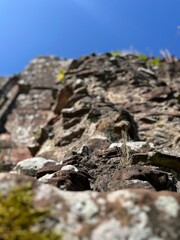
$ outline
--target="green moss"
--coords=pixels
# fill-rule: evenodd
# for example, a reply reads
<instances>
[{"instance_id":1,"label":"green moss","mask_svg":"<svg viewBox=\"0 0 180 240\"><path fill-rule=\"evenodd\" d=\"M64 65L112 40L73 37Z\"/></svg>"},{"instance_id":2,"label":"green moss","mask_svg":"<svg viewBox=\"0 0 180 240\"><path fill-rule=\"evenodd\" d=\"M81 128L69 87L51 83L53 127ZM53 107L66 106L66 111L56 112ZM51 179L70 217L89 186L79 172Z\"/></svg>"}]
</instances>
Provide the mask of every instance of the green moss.
<instances>
[{"instance_id":1,"label":"green moss","mask_svg":"<svg viewBox=\"0 0 180 240\"><path fill-rule=\"evenodd\" d=\"M33 135L36 142L40 144L42 144L48 137L48 133L46 129L44 128L39 127L37 128L33 131Z\"/></svg>"},{"instance_id":2,"label":"green moss","mask_svg":"<svg viewBox=\"0 0 180 240\"><path fill-rule=\"evenodd\" d=\"M40 128L36 128L33 132L33 135L36 141L39 139L40 139L40 138L42 134L42 128L38 127Z\"/></svg>"},{"instance_id":3,"label":"green moss","mask_svg":"<svg viewBox=\"0 0 180 240\"><path fill-rule=\"evenodd\" d=\"M137 57L138 57L142 60L144 61L147 60L147 56L144 54L139 53L135 55L137 55Z\"/></svg>"},{"instance_id":4,"label":"green moss","mask_svg":"<svg viewBox=\"0 0 180 240\"><path fill-rule=\"evenodd\" d=\"M154 58L152 64L153 66L157 66L157 68L160 64L159 58Z\"/></svg>"},{"instance_id":5,"label":"green moss","mask_svg":"<svg viewBox=\"0 0 180 240\"><path fill-rule=\"evenodd\" d=\"M6 197L0 193L0 240L56 240L60 240L61 236L56 234L54 231L45 229L45 222L50 216L50 212L46 209L34 209L32 202L32 195L31 184L27 184L22 187L16 187L9 192Z\"/></svg>"},{"instance_id":6,"label":"green moss","mask_svg":"<svg viewBox=\"0 0 180 240\"><path fill-rule=\"evenodd\" d=\"M157 57L155 58L149 58L147 62L147 67L152 68L156 67L160 67L161 63L159 58Z\"/></svg>"},{"instance_id":7,"label":"green moss","mask_svg":"<svg viewBox=\"0 0 180 240\"><path fill-rule=\"evenodd\" d=\"M121 52L118 50L116 51L111 51L110 54L114 57L120 57L121 56Z\"/></svg>"},{"instance_id":8,"label":"green moss","mask_svg":"<svg viewBox=\"0 0 180 240\"><path fill-rule=\"evenodd\" d=\"M149 67L159 67L160 63L160 61L158 57L154 58L149 58L145 55L140 53L137 53L136 56L142 60L145 61L147 60L148 62Z\"/></svg>"}]
</instances>

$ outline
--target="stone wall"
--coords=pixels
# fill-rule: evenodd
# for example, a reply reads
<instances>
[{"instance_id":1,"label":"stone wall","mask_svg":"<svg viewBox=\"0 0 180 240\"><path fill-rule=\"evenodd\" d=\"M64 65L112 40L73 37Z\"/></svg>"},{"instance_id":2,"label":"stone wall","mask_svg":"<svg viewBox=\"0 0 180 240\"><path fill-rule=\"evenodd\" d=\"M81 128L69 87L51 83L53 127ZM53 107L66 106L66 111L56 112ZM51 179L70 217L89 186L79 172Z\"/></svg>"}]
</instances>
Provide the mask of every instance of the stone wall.
<instances>
[{"instance_id":1,"label":"stone wall","mask_svg":"<svg viewBox=\"0 0 180 240\"><path fill-rule=\"evenodd\" d=\"M108 54L93 54L74 60L62 60L57 57L40 57L32 60L23 72L14 77L0 79L0 120L1 124L0 145L0 193L5 197L15 186L22 186L26 183L30 184L32 191L32 202L34 207L39 209L46 208L52 215L35 227L45 227L47 231L52 230L62 235L62 239L89 240L134 239L138 240L149 239L180 239L180 110L180 60L175 58L155 60L151 58L145 59L135 55L115 56Z\"/></svg>"}]
</instances>

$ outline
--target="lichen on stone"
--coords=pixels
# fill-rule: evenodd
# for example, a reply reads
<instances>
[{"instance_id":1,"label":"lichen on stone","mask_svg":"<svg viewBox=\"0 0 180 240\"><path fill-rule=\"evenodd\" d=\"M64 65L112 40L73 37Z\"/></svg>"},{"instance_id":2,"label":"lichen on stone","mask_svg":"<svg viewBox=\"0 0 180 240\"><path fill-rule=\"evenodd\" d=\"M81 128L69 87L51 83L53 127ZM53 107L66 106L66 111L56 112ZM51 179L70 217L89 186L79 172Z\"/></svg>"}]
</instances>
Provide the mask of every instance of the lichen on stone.
<instances>
[{"instance_id":1,"label":"lichen on stone","mask_svg":"<svg viewBox=\"0 0 180 240\"><path fill-rule=\"evenodd\" d=\"M174 197L170 196L161 196L155 201L155 205L156 207L167 215L171 217L177 218L176 217L178 216L178 212L180 209L179 205L177 201Z\"/></svg>"}]
</instances>

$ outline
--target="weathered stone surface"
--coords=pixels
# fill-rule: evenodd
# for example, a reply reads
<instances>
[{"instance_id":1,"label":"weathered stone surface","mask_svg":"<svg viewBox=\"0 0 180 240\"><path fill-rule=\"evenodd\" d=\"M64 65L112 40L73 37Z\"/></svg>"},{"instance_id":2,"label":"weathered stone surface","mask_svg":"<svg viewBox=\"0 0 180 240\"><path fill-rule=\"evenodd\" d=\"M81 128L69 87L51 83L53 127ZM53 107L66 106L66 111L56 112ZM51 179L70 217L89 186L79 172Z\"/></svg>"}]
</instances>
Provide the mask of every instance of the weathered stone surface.
<instances>
[{"instance_id":1,"label":"weathered stone surface","mask_svg":"<svg viewBox=\"0 0 180 240\"><path fill-rule=\"evenodd\" d=\"M90 183L86 175L79 171L78 172L71 170L62 170L55 172L49 179L48 177L47 183L51 184L57 187L62 190L71 191L80 191L91 190L90 185Z\"/></svg>"},{"instance_id":2,"label":"weathered stone surface","mask_svg":"<svg viewBox=\"0 0 180 240\"><path fill-rule=\"evenodd\" d=\"M116 171L112 177L112 181L115 180L129 180L136 179L148 182L154 187L157 191L164 190L176 191L176 187L174 183L168 178L168 174L153 167L149 166L140 166L136 165L135 167L134 165L132 166L126 167Z\"/></svg>"},{"instance_id":3,"label":"weathered stone surface","mask_svg":"<svg viewBox=\"0 0 180 240\"><path fill-rule=\"evenodd\" d=\"M56 103L54 107L54 111L56 114L60 114L61 110L65 107L68 100L72 95L73 93L71 86L64 86L66 87L61 86L59 90Z\"/></svg>"},{"instance_id":4,"label":"weathered stone surface","mask_svg":"<svg viewBox=\"0 0 180 240\"><path fill-rule=\"evenodd\" d=\"M33 192L33 203L37 209L42 207L49 209L53 215L52 224L54 230L59 233L63 232L62 240L69 239L85 239L94 240L115 239L119 240L126 239L135 239L139 240L144 239L158 239L167 240L171 239L178 240L180 237L180 194L165 192L159 192L157 193L145 190L124 190L106 193L100 193L87 191L78 193L62 191L49 185L36 182L30 177L19 175L0 173L0 192L6 194L15 186L22 186L28 182L32 182Z\"/></svg>"},{"instance_id":5,"label":"weathered stone surface","mask_svg":"<svg viewBox=\"0 0 180 240\"><path fill-rule=\"evenodd\" d=\"M21 74L21 85L23 79L24 83L24 84L28 85L28 84L32 86L32 88L39 88L52 89L52 86L56 83L60 69L62 69L66 70L71 62L71 60L61 60L60 58L53 56L43 56L35 59L30 62L30 63Z\"/></svg>"},{"instance_id":6,"label":"weathered stone surface","mask_svg":"<svg viewBox=\"0 0 180 240\"><path fill-rule=\"evenodd\" d=\"M154 58L143 59L134 55L119 56L115 57L110 54L92 54L72 61L60 59L56 57L40 57L32 61L22 73L11 78L3 79L0 85L0 101L1 111L5 117L0 118L0 128L2 133L0 137L0 171L9 171L16 165L15 169L27 162L20 172L38 178L39 183L34 182L33 187L39 206L45 205L52 206L55 216L53 223L56 229L65 230L65 239L179 239L179 196L171 192L174 191L180 192L180 168L179 164L180 138L180 127L179 123L180 113L180 60L172 57L160 59L158 66L154 66ZM32 180L20 174L12 175L7 174L7 179L3 173L0 183L0 190L5 182L14 181L14 185ZM22 160L32 157L30 156L43 157L43 163L39 160L34 163L31 161L16 163ZM61 192L58 188L73 191L93 190L91 192L76 193ZM56 160L51 165L43 166L49 159ZM136 191L129 188L150 190L146 192L142 190ZM154 193L162 190L169 190L169 192ZM54 184L57 188L54 188L47 183ZM117 191L121 189L130 189L127 191ZM40 180L46 183L46 185L40 184ZM97 193L96 191L105 192L110 193ZM174 150L175 154L169 151ZM178 209L175 213L174 209Z\"/></svg>"},{"instance_id":7,"label":"weathered stone surface","mask_svg":"<svg viewBox=\"0 0 180 240\"><path fill-rule=\"evenodd\" d=\"M17 96L19 91L19 88L17 84L18 78L19 77L14 76L9 78L1 77L0 78L0 133L2 133L6 132L6 130L4 126L5 123L8 115L11 111L13 107Z\"/></svg>"},{"instance_id":8,"label":"weathered stone surface","mask_svg":"<svg viewBox=\"0 0 180 240\"><path fill-rule=\"evenodd\" d=\"M78 191L91 190L89 179L94 179L87 172L80 170L74 166L72 165L48 165L50 166L45 166L40 169L36 174L36 178L37 178L42 182L51 184L57 187L62 190L74 191Z\"/></svg>"},{"instance_id":9,"label":"weathered stone surface","mask_svg":"<svg viewBox=\"0 0 180 240\"><path fill-rule=\"evenodd\" d=\"M139 180L137 179L133 180L135 179L129 180L117 180L113 179L113 181L107 183L105 191L115 191L125 189L145 189L151 191L156 191L156 189L147 181ZM103 184L104 184L103 180L102 183Z\"/></svg>"},{"instance_id":10,"label":"weathered stone surface","mask_svg":"<svg viewBox=\"0 0 180 240\"><path fill-rule=\"evenodd\" d=\"M143 141L138 141L134 142L128 142L124 143L120 142L121 143L113 143L108 147L111 148L117 147L122 148L124 144L132 151L138 152L150 150L154 149L154 145L152 143L148 143Z\"/></svg>"},{"instance_id":11,"label":"weathered stone surface","mask_svg":"<svg viewBox=\"0 0 180 240\"><path fill-rule=\"evenodd\" d=\"M22 161L21 161L17 164L13 170L13 172L26 175L32 176L36 176L37 171L42 168L49 165L54 165L58 164L58 162L54 160L41 158L42 157L35 157L33 158L26 159Z\"/></svg>"},{"instance_id":12,"label":"weathered stone surface","mask_svg":"<svg viewBox=\"0 0 180 240\"><path fill-rule=\"evenodd\" d=\"M50 165L41 167L41 168L37 170L36 175L36 177L37 179L42 177L47 174L51 174L56 172L60 170L61 170L61 169L63 165L61 164L52 164Z\"/></svg>"},{"instance_id":13,"label":"weathered stone surface","mask_svg":"<svg viewBox=\"0 0 180 240\"><path fill-rule=\"evenodd\" d=\"M56 57L40 57L33 60L21 74L8 78L1 78L0 93L0 105L2 102L2 107L0 113L0 132L4 132L7 131L11 133L11 140L14 144L14 147L9 148L7 152L6 149L2 149L4 158L7 158L12 164L18 162L18 161L31 156L27 146L32 141L33 135L33 130L41 126L41 127L47 124L52 117L52 112L51 108L54 103L55 97L58 87L57 82L58 74L61 69L66 70L71 62L71 60L62 60ZM33 148L31 143L31 151L33 155L39 150L40 146L37 146ZM8 157L8 152L12 152L11 157ZM18 152L16 148L25 149ZM8 115L13 110L12 114Z\"/></svg>"},{"instance_id":14,"label":"weathered stone surface","mask_svg":"<svg viewBox=\"0 0 180 240\"><path fill-rule=\"evenodd\" d=\"M86 96L86 97L79 99L74 103L74 108L71 104L69 107L71 108L64 108L61 115L59 120L54 124L54 134L55 146L61 147L61 157L65 156L65 152L70 149L73 150L76 146L76 148L80 148L82 144L87 146L89 139L102 137L107 138L110 142L123 138L121 133L126 127L129 138L134 139L138 139L137 126L129 112L120 107L117 107L109 102L105 100L100 98L95 99L94 97ZM41 149L37 156L44 156L42 153L45 154L45 152ZM123 125L124 120L127 122L127 126ZM117 127L117 123L122 124ZM57 151L57 149L53 148Z\"/></svg>"},{"instance_id":15,"label":"weathered stone surface","mask_svg":"<svg viewBox=\"0 0 180 240\"><path fill-rule=\"evenodd\" d=\"M163 151L159 151L143 153L141 154L142 153L133 154L132 159L133 159L133 163L140 163L144 164L160 166L175 170L175 171L180 172L180 156L178 153L170 151L165 151L165 150Z\"/></svg>"},{"instance_id":16,"label":"weathered stone surface","mask_svg":"<svg viewBox=\"0 0 180 240\"><path fill-rule=\"evenodd\" d=\"M168 97L170 98L172 94L172 92L170 88L166 86L164 87L159 87L155 89L146 95L147 99L147 100L152 101L163 101L167 99Z\"/></svg>"}]
</instances>

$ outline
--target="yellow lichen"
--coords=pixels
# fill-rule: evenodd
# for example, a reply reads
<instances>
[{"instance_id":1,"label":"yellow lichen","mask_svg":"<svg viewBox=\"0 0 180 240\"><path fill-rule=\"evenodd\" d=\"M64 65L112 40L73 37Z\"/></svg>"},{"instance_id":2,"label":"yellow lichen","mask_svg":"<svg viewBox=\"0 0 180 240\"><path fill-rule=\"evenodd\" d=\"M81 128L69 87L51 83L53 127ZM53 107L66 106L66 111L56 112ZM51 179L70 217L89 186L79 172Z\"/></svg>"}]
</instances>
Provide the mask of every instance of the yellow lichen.
<instances>
[{"instance_id":1,"label":"yellow lichen","mask_svg":"<svg viewBox=\"0 0 180 240\"><path fill-rule=\"evenodd\" d=\"M64 69L60 69L57 79L59 81L63 81L65 74L65 70Z\"/></svg>"}]
</instances>

